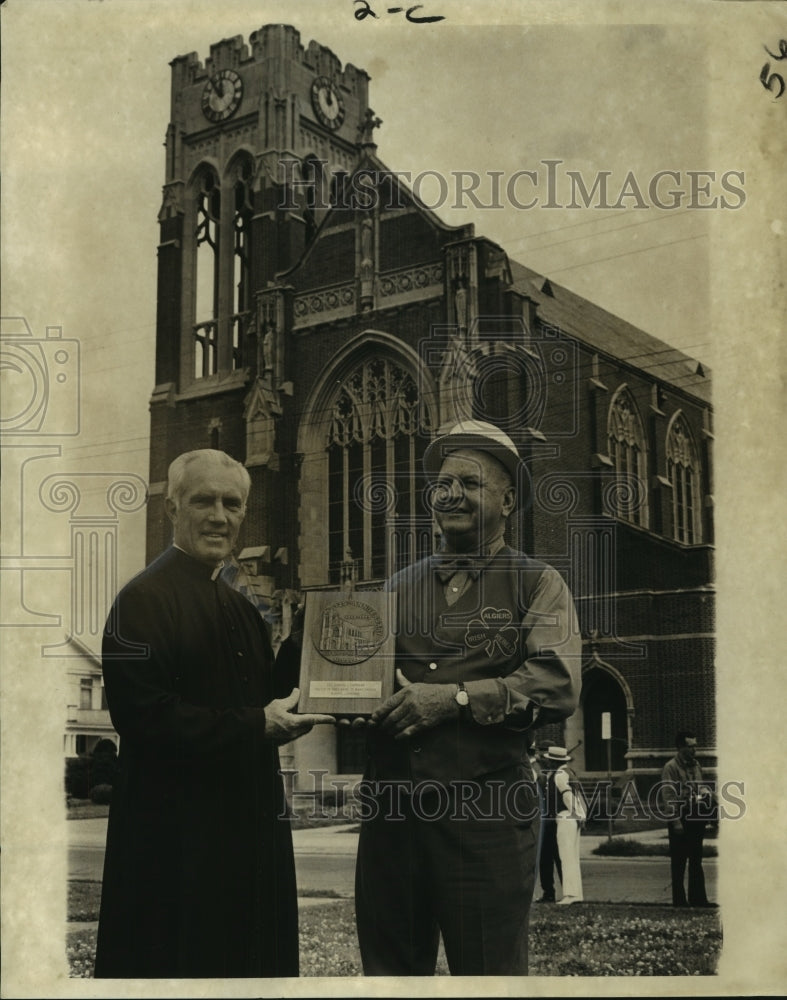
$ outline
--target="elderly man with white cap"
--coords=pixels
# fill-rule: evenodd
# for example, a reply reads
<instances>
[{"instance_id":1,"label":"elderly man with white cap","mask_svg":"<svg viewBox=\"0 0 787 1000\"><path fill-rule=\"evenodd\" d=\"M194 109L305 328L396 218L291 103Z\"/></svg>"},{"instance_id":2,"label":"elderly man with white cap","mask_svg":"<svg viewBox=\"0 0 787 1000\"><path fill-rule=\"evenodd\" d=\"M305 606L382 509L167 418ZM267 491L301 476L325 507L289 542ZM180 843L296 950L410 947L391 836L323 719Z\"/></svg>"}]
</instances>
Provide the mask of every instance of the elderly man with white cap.
<instances>
[{"instance_id":1,"label":"elderly man with white cap","mask_svg":"<svg viewBox=\"0 0 787 1000\"><path fill-rule=\"evenodd\" d=\"M432 484L432 504L442 537L440 551L393 576L386 589L397 594L397 691L372 714L364 789L367 812L361 829L356 874L356 917L363 965L366 975L434 975L440 934L452 975L522 975L527 973L527 930L533 891L539 808L527 753L533 728L571 716L576 708L580 683L580 639L573 601L558 571L505 544L506 523L522 501L527 474L514 442L494 424L467 420L430 443L423 460Z\"/></svg>"}]
</instances>

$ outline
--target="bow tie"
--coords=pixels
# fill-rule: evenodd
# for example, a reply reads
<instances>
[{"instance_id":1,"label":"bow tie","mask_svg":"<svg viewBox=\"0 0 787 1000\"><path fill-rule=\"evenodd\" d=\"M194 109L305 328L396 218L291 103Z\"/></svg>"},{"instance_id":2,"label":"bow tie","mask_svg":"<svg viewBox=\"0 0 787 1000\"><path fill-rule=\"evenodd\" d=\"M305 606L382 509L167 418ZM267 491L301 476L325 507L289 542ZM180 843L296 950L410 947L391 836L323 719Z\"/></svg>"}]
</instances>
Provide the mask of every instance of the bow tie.
<instances>
[{"instance_id":1,"label":"bow tie","mask_svg":"<svg viewBox=\"0 0 787 1000\"><path fill-rule=\"evenodd\" d=\"M465 573L473 580L477 579L481 571L489 561L490 557L453 555L434 556L434 571L442 583L446 582L457 573Z\"/></svg>"}]
</instances>

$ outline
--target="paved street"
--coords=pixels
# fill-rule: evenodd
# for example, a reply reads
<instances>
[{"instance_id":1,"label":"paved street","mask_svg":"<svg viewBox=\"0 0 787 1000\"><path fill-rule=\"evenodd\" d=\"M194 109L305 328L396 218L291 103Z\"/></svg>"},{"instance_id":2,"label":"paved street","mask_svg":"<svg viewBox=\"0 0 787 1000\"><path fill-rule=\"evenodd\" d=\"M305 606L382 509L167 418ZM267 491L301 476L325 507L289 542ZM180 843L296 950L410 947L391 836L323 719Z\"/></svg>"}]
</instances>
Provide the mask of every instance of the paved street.
<instances>
[{"instance_id":1,"label":"paved street","mask_svg":"<svg viewBox=\"0 0 787 1000\"><path fill-rule=\"evenodd\" d=\"M607 837L582 836L581 846L584 896L586 901L628 903L669 903L671 899L668 857L610 858L591 855L592 848ZM317 829L294 831L293 835L299 891L304 895L332 893L349 898L353 895L354 868L357 834L341 827L326 827ZM69 820L69 878L100 881L102 874L106 819ZM718 863L716 859L706 859L704 866L709 897L716 900ZM635 835L642 840L664 840L664 831L658 830Z\"/></svg>"}]
</instances>

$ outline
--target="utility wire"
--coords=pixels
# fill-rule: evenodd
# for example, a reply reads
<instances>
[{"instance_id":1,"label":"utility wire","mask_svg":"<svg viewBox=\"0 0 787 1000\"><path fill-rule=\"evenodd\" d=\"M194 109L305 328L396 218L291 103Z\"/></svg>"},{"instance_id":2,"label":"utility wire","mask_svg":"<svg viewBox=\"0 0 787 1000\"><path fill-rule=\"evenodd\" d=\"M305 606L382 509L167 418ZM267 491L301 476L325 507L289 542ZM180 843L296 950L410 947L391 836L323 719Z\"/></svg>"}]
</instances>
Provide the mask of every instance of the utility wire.
<instances>
[{"instance_id":1,"label":"utility wire","mask_svg":"<svg viewBox=\"0 0 787 1000\"><path fill-rule=\"evenodd\" d=\"M586 236L579 236L566 240L531 248L524 252L546 249L583 239L593 239L634 227L653 224L668 218L672 219L682 216L687 215L689 210L685 209L672 215L646 219L624 225L602 230L594 234ZM582 226L586 226L605 221L599 217L582 222L573 224L510 240L506 240L506 246L515 243L519 243L546 235Z\"/></svg>"},{"instance_id":2,"label":"utility wire","mask_svg":"<svg viewBox=\"0 0 787 1000\"><path fill-rule=\"evenodd\" d=\"M561 273L583 267L591 266L595 264L623 258L629 256L658 249L665 248L674 245L699 239L707 239L707 233L693 236L686 237L656 245L627 251L623 253L600 258L582 263L561 268L552 271L553 274Z\"/></svg>"}]
</instances>

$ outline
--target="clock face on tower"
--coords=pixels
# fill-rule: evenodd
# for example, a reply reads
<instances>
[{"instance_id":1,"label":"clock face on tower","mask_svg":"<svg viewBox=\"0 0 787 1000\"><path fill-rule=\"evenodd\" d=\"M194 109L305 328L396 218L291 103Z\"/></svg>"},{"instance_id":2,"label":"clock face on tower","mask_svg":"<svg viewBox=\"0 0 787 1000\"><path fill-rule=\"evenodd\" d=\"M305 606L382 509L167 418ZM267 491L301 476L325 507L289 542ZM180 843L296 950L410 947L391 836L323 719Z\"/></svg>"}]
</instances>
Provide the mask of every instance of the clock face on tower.
<instances>
[{"instance_id":1,"label":"clock face on tower","mask_svg":"<svg viewBox=\"0 0 787 1000\"><path fill-rule=\"evenodd\" d=\"M241 78L235 71L227 69L219 72L212 76L205 86L203 91L201 104L204 115L212 122L221 122L232 116L240 105L243 93L243 83Z\"/></svg>"},{"instance_id":2,"label":"clock face on tower","mask_svg":"<svg viewBox=\"0 0 787 1000\"><path fill-rule=\"evenodd\" d=\"M344 103L336 88L327 77L316 77L312 84L311 91L312 105L317 119L325 126L331 129L338 129L344 121L345 112Z\"/></svg>"}]
</instances>

